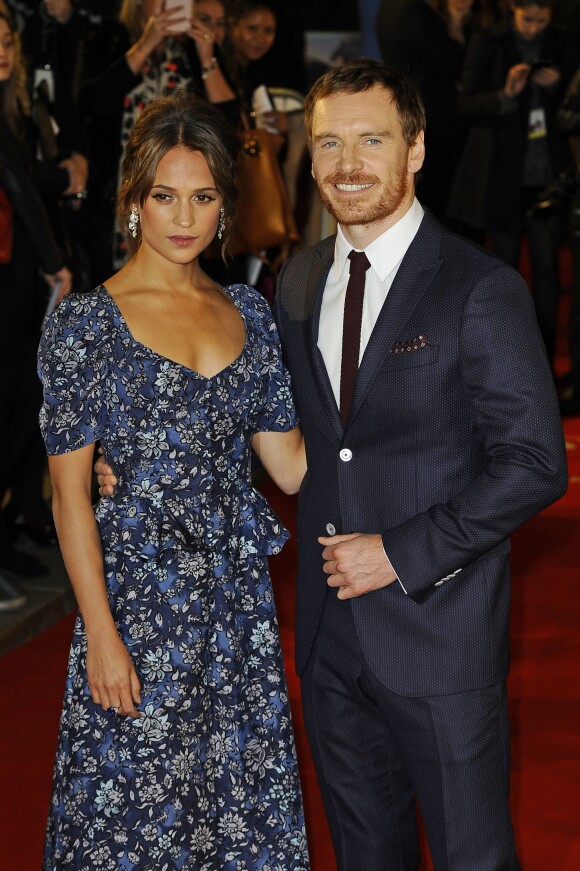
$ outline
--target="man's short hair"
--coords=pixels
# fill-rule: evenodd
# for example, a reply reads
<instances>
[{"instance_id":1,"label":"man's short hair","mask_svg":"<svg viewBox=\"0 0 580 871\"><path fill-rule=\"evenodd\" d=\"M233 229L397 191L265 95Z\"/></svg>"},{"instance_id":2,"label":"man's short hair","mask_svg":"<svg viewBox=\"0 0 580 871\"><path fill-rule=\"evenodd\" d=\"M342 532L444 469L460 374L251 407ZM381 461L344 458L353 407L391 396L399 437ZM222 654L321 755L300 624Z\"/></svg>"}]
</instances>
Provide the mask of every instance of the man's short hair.
<instances>
[{"instance_id":1,"label":"man's short hair","mask_svg":"<svg viewBox=\"0 0 580 871\"><path fill-rule=\"evenodd\" d=\"M361 58L335 68L331 68L316 81L305 98L305 117L304 122L309 146L312 147L312 124L315 105L319 100L338 93L356 94L370 89L378 85L388 90L397 110L404 140L409 147L415 143L420 133L426 126L425 110L417 88L407 76L399 71L371 58Z\"/></svg>"}]
</instances>

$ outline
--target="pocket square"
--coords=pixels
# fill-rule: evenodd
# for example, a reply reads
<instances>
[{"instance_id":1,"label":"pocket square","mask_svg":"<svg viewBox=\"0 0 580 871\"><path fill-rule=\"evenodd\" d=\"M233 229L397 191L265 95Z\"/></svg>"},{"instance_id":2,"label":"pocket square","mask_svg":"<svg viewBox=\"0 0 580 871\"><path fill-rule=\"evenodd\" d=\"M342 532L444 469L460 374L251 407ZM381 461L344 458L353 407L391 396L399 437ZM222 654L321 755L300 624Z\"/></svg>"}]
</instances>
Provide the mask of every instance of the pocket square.
<instances>
[{"instance_id":1,"label":"pocket square","mask_svg":"<svg viewBox=\"0 0 580 871\"><path fill-rule=\"evenodd\" d=\"M432 347L426 335L422 334L411 340L398 341L393 344L389 353L403 353L422 350L425 348Z\"/></svg>"}]
</instances>

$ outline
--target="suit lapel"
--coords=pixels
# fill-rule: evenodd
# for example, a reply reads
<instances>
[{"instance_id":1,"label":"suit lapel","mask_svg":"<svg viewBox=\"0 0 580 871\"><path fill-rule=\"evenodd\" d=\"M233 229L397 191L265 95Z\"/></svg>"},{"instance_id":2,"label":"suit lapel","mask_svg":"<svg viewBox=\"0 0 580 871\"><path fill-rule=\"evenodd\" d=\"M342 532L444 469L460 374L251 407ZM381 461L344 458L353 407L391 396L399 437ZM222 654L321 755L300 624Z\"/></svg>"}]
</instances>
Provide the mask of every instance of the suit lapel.
<instances>
[{"instance_id":1,"label":"suit lapel","mask_svg":"<svg viewBox=\"0 0 580 871\"><path fill-rule=\"evenodd\" d=\"M308 278L305 302L305 329L307 333L305 344L310 355L311 370L323 404L321 411L332 424L338 436L342 437L342 423L326 367L321 353L318 347L318 335L322 300L325 286L329 271L332 265L334 253L334 237L329 237L315 253Z\"/></svg>"},{"instance_id":2,"label":"suit lapel","mask_svg":"<svg viewBox=\"0 0 580 871\"><path fill-rule=\"evenodd\" d=\"M354 389L349 418L347 426L357 413L379 369L382 365L394 342L398 340L411 314L429 287L439 268L439 252L442 229L429 214L425 213L422 223L401 264L376 323L362 359ZM411 339L410 335L403 339Z\"/></svg>"}]
</instances>

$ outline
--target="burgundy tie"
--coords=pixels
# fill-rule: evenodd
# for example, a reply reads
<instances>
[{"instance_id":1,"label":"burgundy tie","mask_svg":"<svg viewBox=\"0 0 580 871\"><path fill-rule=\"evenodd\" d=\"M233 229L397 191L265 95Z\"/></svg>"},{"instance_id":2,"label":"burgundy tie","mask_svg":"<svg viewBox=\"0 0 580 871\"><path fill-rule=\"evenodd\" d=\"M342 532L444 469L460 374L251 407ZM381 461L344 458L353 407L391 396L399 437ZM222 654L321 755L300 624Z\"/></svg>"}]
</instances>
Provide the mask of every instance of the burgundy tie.
<instances>
[{"instance_id":1,"label":"burgundy tie","mask_svg":"<svg viewBox=\"0 0 580 871\"><path fill-rule=\"evenodd\" d=\"M344 307L342 347L340 393L340 413L344 425L348 417L352 394L359 364L360 344L363 303L366 273L370 265L365 253L352 250L348 256L351 262Z\"/></svg>"}]
</instances>

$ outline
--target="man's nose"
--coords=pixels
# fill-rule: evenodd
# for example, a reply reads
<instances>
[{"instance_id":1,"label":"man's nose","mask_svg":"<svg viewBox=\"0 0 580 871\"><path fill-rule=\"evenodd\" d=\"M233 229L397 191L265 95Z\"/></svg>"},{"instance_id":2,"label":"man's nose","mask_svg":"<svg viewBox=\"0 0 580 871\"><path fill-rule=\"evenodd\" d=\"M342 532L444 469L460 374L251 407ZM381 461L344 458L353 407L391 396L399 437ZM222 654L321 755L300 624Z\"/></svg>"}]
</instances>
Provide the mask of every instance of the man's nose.
<instances>
[{"instance_id":1,"label":"man's nose","mask_svg":"<svg viewBox=\"0 0 580 871\"><path fill-rule=\"evenodd\" d=\"M362 167L363 163L361 156L355 146L351 146L345 145L342 149L340 155L340 166L343 171L347 172L351 172L354 170Z\"/></svg>"}]
</instances>

